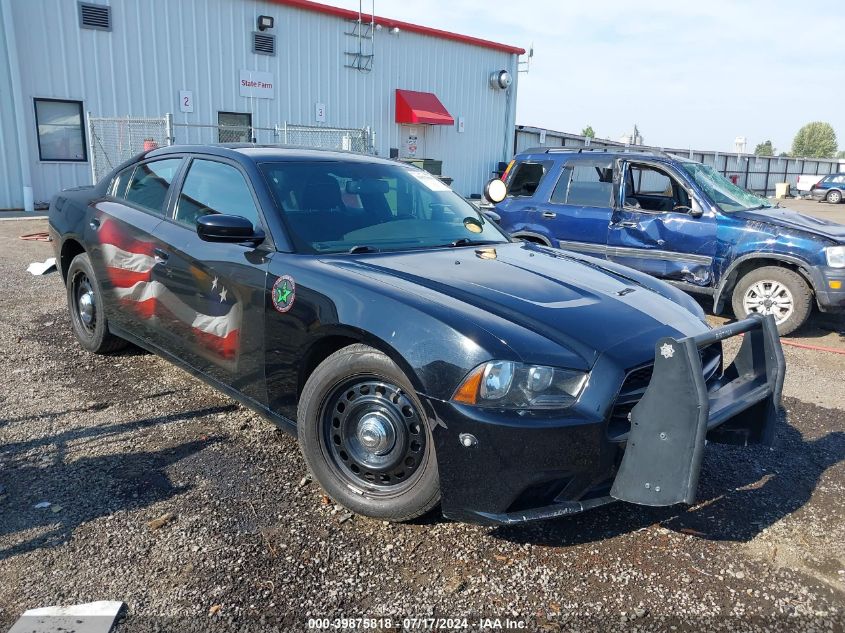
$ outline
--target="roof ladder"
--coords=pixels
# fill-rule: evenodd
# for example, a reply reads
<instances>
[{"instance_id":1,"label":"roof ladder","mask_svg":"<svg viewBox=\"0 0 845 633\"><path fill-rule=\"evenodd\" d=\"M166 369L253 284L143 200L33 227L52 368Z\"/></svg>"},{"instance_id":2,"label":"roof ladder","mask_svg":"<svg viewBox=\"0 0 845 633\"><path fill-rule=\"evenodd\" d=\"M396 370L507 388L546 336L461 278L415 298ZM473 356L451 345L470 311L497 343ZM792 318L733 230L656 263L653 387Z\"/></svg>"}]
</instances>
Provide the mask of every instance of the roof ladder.
<instances>
[{"instance_id":1,"label":"roof ladder","mask_svg":"<svg viewBox=\"0 0 845 633\"><path fill-rule=\"evenodd\" d=\"M363 72L371 72L374 55L374 38L375 30L374 0L370 0L370 8L369 15L363 14L363 0L359 0L358 19L350 20L351 30L347 31L346 35L354 39L351 43L351 50L347 50L345 67L354 69Z\"/></svg>"}]
</instances>

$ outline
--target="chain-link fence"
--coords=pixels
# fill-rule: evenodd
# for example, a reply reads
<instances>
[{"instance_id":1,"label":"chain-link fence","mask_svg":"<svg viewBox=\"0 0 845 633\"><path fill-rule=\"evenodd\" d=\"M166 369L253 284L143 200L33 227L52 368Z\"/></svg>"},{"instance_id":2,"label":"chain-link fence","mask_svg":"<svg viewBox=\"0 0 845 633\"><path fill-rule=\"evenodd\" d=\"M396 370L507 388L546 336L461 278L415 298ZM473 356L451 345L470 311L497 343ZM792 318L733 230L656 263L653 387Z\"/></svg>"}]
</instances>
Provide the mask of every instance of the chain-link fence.
<instances>
[{"instance_id":1,"label":"chain-link fence","mask_svg":"<svg viewBox=\"0 0 845 633\"><path fill-rule=\"evenodd\" d=\"M172 117L148 118L125 117L117 118L92 117L89 112L87 119L89 142L91 153L91 165L93 181L98 182L103 176L122 163L139 153L172 144Z\"/></svg>"},{"instance_id":2,"label":"chain-link fence","mask_svg":"<svg viewBox=\"0 0 845 633\"><path fill-rule=\"evenodd\" d=\"M173 144L201 144L236 143L277 144L302 147L341 150L362 153L375 153L375 136L369 127L361 128L343 128L282 124L271 127L255 127L246 125L174 123L171 114L158 118L121 117L117 118L93 117L89 113L87 119L93 179L95 183L117 166L140 152Z\"/></svg>"}]
</instances>

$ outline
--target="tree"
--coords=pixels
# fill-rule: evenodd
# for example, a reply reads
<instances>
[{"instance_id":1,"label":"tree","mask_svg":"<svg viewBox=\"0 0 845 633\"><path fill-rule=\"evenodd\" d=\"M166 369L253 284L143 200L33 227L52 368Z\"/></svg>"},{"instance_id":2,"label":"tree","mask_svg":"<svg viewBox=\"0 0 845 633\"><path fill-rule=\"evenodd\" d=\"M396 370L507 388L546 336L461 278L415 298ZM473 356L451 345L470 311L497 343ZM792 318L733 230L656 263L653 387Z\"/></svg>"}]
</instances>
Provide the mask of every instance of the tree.
<instances>
[{"instance_id":1,"label":"tree","mask_svg":"<svg viewBox=\"0 0 845 633\"><path fill-rule=\"evenodd\" d=\"M794 139L791 154L797 157L822 158L829 158L834 156L838 147L835 132L829 123L817 121L806 124L799 130Z\"/></svg>"},{"instance_id":2,"label":"tree","mask_svg":"<svg viewBox=\"0 0 845 633\"><path fill-rule=\"evenodd\" d=\"M773 146L771 140L767 140L763 142L758 144L754 150L754 154L760 156L774 156L776 150Z\"/></svg>"},{"instance_id":3,"label":"tree","mask_svg":"<svg viewBox=\"0 0 845 633\"><path fill-rule=\"evenodd\" d=\"M581 135L585 137L594 138L595 138L595 133L593 129L589 124L587 127L582 130Z\"/></svg>"}]
</instances>

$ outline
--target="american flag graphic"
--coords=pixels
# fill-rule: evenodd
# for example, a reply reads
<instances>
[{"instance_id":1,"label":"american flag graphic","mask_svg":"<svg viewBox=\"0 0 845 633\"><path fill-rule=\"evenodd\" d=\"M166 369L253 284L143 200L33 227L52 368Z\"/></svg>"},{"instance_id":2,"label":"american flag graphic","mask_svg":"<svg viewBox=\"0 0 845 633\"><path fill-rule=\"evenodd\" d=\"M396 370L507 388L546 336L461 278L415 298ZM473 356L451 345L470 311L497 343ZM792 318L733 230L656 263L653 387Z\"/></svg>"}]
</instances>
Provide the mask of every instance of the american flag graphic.
<instances>
[{"instance_id":1,"label":"american flag graphic","mask_svg":"<svg viewBox=\"0 0 845 633\"><path fill-rule=\"evenodd\" d=\"M156 263L153 244L149 241L134 239L122 232L117 222L107 218L98 231L107 272L117 298L122 305L144 319L157 321L178 335L188 337L196 343L196 347L224 361L236 361L239 349L239 331L242 313L241 303L217 278L195 267L191 267L192 283L200 289L196 307L188 305L162 283L152 278L152 271Z\"/></svg>"}]
</instances>

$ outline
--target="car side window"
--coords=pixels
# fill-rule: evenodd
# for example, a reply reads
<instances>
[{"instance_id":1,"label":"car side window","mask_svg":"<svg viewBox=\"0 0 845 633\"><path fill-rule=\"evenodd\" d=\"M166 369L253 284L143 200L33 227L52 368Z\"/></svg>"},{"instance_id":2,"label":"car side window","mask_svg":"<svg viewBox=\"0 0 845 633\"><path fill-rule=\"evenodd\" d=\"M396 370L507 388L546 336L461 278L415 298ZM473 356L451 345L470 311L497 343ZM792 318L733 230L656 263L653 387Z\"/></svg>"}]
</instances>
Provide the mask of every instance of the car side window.
<instances>
[{"instance_id":1,"label":"car side window","mask_svg":"<svg viewBox=\"0 0 845 633\"><path fill-rule=\"evenodd\" d=\"M534 162L529 162L525 161L518 164L509 176L508 181L508 195L515 197L529 197L533 196L545 176L553 164L552 161Z\"/></svg>"},{"instance_id":2,"label":"car side window","mask_svg":"<svg viewBox=\"0 0 845 633\"><path fill-rule=\"evenodd\" d=\"M625 180L624 206L631 208L655 212L670 212L679 207L689 207L691 203L688 192L674 177L665 171L651 165L635 164L628 164Z\"/></svg>"},{"instance_id":3,"label":"car side window","mask_svg":"<svg viewBox=\"0 0 845 633\"><path fill-rule=\"evenodd\" d=\"M108 190L108 195L118 198L123 198L126 192L127 185L133 173L135 166L133 165L130 167L123 170L113 177Z\"/></svg>"},{"instance_id":4,"label":"car side window","mask_svg":"<svg viewBox=\"0 0 845 633\"><path fill-rule=\"evenodd\" d=\"M143 163L136 166L129 181L125 196L126 201L136 204L156 214L163 215L168 191L182 161L180 157Z\"/></svg>"},{"instance_id":5,"label":"car side window","mask_svg":"<svg viewBox=\"0 0 845 633\"><path fill-rule=\"evenodd\" d=\"M571 162L564 168L552 194L550 201L554 203L578 206L603 208L611 206L611 201L613 185L613 166L611 160L580 160Z\"/></svg>"},{"instance_id":6,"label":"car side window","mask_svg":"<svg viewBox=\"0 0 845 633\"><path fill-rule=\"evenodd\" d=\"M235 166L215 161L194 158L190 166L178 198L174 220L192 228L196 228L196 222L199 217L212 214L222 214L240 216L249 220L255 229L260 226L259 214L250 189L242 173Z\"/></svg>"}]
</instances>

